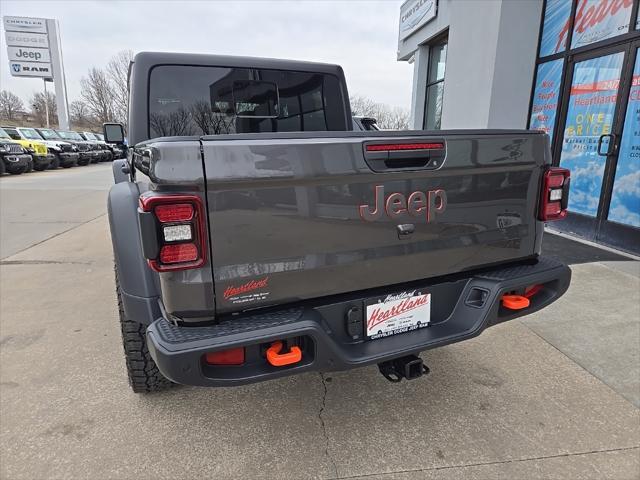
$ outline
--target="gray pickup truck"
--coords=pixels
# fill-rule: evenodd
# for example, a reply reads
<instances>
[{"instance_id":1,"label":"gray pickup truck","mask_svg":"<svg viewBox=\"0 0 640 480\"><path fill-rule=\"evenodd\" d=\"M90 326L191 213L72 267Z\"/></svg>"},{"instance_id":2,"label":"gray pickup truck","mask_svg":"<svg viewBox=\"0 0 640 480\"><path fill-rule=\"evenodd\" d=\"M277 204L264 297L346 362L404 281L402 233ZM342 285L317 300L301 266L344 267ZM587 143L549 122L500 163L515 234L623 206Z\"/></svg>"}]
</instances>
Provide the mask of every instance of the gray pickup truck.
<instances>
[{"instance_id":1,"label":"gray pickup truck","mask_svg":"<svg viewBox=\"0 0 640 480\"><path fill-rule=\"evenodd\" d=\"M311 371L336 371L377 364L383 376L392 381L416 378L429 371L417 354L426 350L475 337L486 328L540 310L559 298L570 285L570 268L540 254L544 223L566 216L570 172L552 167L548 135L533 131L354 131L343 70L337 65L253 58L165 53L139 53L131 64L127 159L114 162L115 185L109 190L108 209L115 261L117 293L127 369L134 392L155 391L175 383L205 386L232 386ZM124 145L124 130L120 124L104 124L105 142Z\"/></svg>"}]
</instances>

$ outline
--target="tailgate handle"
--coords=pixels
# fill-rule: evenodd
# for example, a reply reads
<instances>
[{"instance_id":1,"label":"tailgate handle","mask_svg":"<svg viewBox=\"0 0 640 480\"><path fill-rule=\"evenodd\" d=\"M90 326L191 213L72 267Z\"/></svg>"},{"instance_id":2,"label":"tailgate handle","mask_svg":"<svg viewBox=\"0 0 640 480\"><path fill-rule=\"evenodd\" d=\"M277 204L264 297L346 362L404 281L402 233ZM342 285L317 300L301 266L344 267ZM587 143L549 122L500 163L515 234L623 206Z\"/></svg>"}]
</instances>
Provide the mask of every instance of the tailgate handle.
<instances>
[{"instance_id":1,"label":"tailgate handle","mask_svg":"<svg viewBox=\"0 0 640 480\"><path fill-rule=\"evenodd\" d=\"M429 169L439 168L444 160L446 153L446 146L444 140L431 140L429 141L407 141L391 143L387 141L385 142L366 142L363 147L365 160L370 168L376 172L382 172L392 170L406 170Z\"/></svg>"}]
</instances>

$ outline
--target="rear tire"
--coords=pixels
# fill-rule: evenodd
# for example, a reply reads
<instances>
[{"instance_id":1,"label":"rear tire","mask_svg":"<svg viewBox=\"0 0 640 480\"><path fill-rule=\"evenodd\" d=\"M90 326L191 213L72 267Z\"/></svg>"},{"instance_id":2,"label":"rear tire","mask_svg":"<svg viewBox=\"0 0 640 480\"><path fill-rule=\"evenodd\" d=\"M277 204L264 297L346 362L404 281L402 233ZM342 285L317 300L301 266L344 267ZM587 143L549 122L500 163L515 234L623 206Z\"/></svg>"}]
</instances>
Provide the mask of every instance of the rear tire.
<instances>
[{"instance_id":1,"label":"rear tire","mask_svg":"<svg viewBox=\"0 0 640 480\"><path fill-rule=\"evenodd\" d=\"M119 282L117 267L115 273L115 278L118 307L127 372L130 386L135 393L146 393L165 390L175 384L161 374L149 352L146 339L146 326L133 320L126 318L123 308L121 290Z\"/></svg>"},{"instance_id":2,"label":"rear tire","mask_svg":"<svg viewBox=\"0 0 640 480\"><path fill-rule=\"evenodd\" d=\"M26 173L32 172L34 168L33 160L31 158L28 163L26 169Z\"/></svg>"}]
</instances>

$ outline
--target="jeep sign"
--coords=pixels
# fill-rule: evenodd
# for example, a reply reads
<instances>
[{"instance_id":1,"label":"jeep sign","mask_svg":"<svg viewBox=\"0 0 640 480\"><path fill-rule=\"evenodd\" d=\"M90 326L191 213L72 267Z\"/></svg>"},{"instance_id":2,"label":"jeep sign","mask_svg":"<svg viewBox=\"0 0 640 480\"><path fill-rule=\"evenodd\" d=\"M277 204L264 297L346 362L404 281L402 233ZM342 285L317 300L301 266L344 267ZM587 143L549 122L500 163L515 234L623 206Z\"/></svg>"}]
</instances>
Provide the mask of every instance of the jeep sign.
<instances>
[{"instance_id":1,"label":"jeep sign","mask_svg":"<svg viewBox=\"0 0 640 480\"><path fill-rule=\"evenodd\" d=\"M8 52L9 60L12 62L18 61L41 62L48 63L51 59L49 49L8 46Z\"/></svg>"}]
</instances>

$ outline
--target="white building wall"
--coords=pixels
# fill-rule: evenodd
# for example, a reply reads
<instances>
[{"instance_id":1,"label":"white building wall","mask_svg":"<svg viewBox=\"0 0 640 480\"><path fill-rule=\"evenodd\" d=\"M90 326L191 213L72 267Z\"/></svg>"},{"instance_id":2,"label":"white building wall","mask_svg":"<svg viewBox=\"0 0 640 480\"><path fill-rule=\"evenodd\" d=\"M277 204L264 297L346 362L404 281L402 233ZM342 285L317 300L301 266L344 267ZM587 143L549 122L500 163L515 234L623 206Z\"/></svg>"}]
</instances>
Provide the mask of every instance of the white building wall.
<instances>
[{"instance_id":1,"label":"white building wall","mask_svg":"<svg viewBox=\"0 0 640 480\"><path fill-rule=\"evenodd\" d=\"M425 44L449 28L449 41L447 54L442 119L442 129L463 128L525 128L533 78L542 6L542 0L439 0L437 17L405 40L399 42L398 60L414 59L414 71L412 101L412 127L421 129L424 112L425 90L428 60L428 48Z\"/></svg>"}]
</instances>

